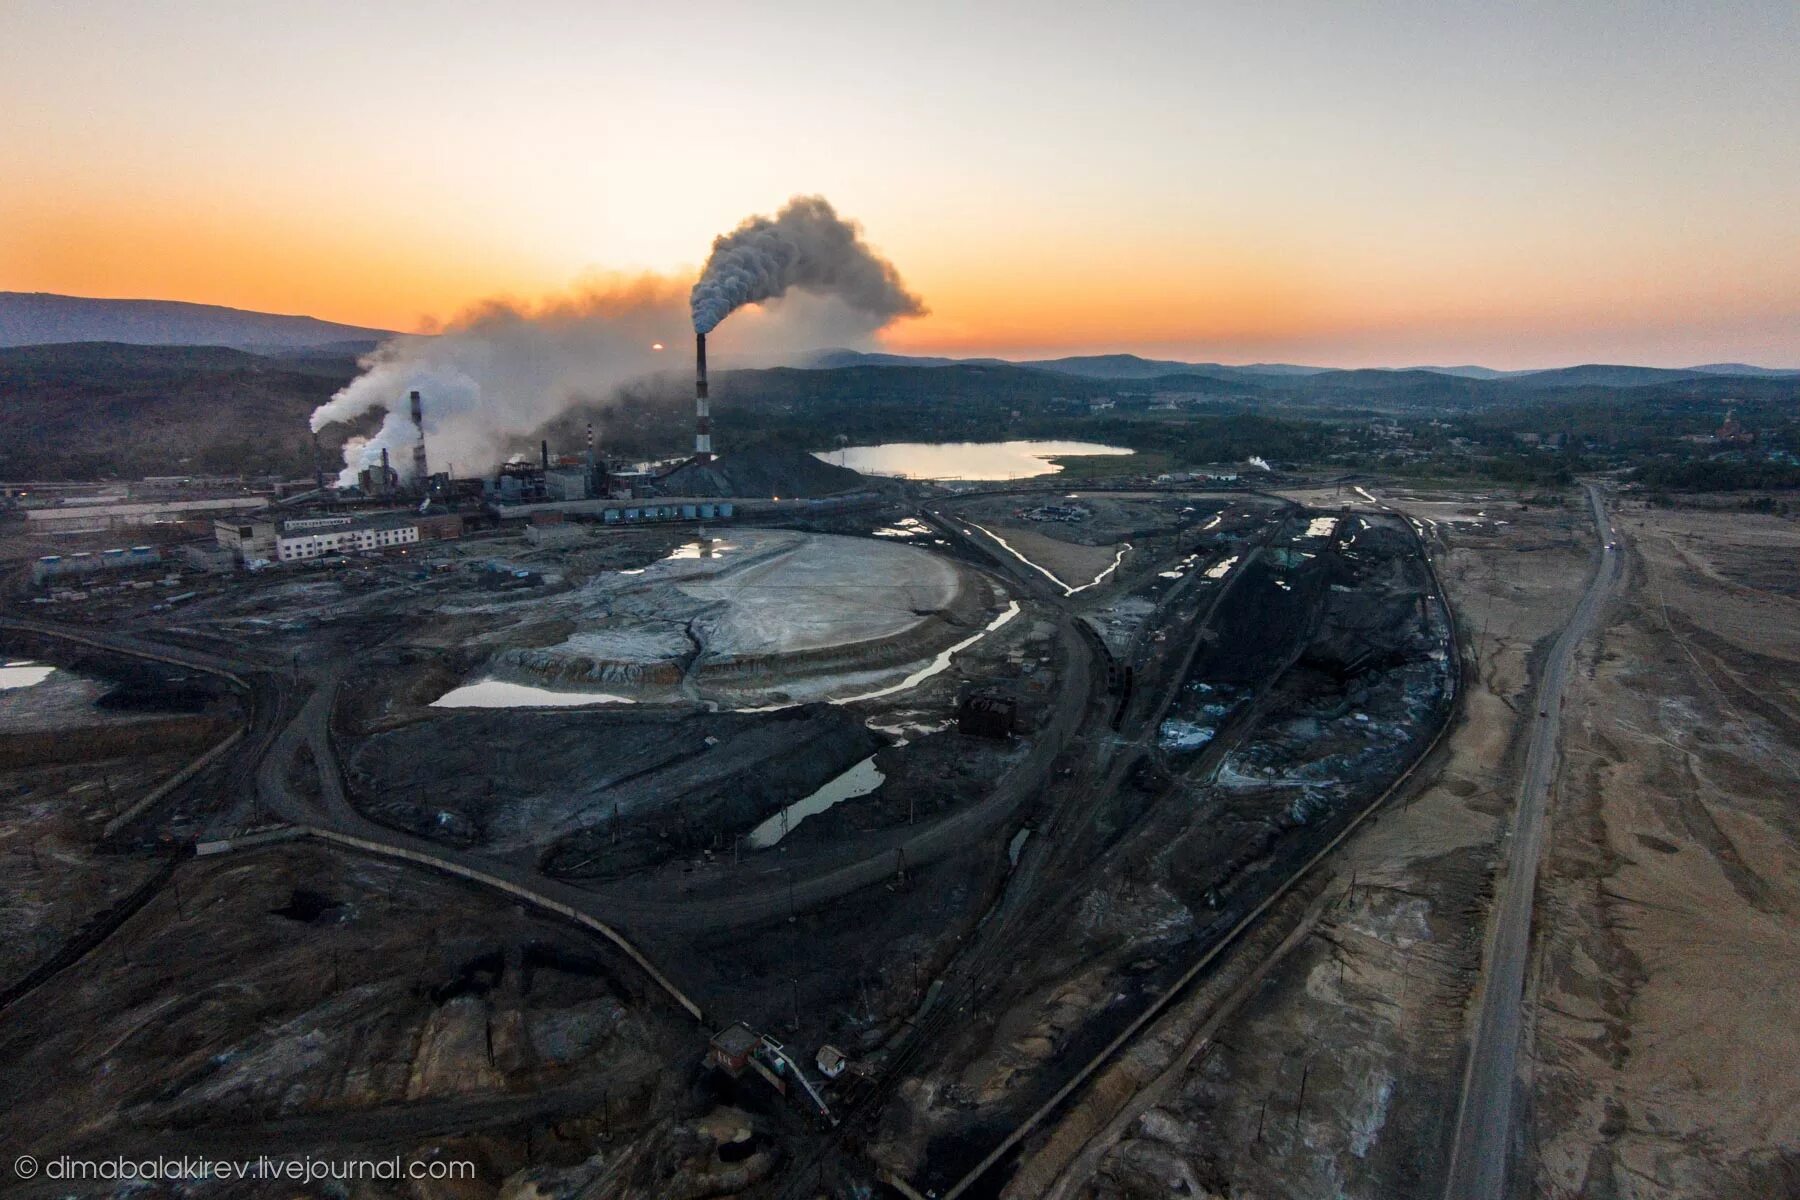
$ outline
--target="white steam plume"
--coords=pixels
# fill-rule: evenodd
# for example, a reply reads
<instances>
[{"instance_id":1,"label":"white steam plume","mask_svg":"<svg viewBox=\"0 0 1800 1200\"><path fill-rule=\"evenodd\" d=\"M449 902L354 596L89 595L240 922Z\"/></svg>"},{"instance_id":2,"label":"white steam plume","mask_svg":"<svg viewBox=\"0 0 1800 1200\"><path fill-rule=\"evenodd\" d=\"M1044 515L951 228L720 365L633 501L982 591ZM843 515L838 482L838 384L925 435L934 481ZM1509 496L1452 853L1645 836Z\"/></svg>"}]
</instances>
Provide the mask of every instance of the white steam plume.
<instances>
[{"instance_id":1,"label":"white steam plume","mask_svg":"<svg viewBox=\"0 0 1800 1200\"><path fill-rule=\"evenodd\" d=\"M354 484L359 469L377 464L385 447L397 472L410 472L417 431L409 416L408 393L421 391L431 467L473 474L496 466L517 442L576 404L607 404L627 382L668 371L685 380L691 368L686 280L649 277L594 286L574 296L532 306L492 300L463 315L436 337L401 337L386 343L363 360L363 373L311 414L312 430L381 410L387 414L375 435L346 442L340 484ZM798 352L866 343L884 320L837 297L798 290L742 315L727 333L714 340L714 362L764 366L790 360Z\"/></svg>"},{"instance_id":2,"label":"white steam plume","mask_svg":"<svg viewBox=\"0 0 1800 1200\"><path fill-rule=\"evenodd\" d=\"M715 240L710 257L690 296L693 328L708 335L724 318L742 306L777 299L793 288L835 297L879 327L899 317L924 315L922 300L907 291L895 267L864 243L859 225L841 218L822 196L792 198L775 217L757 216L746 219L736 230Z\"/></svg>"}]
</instances>

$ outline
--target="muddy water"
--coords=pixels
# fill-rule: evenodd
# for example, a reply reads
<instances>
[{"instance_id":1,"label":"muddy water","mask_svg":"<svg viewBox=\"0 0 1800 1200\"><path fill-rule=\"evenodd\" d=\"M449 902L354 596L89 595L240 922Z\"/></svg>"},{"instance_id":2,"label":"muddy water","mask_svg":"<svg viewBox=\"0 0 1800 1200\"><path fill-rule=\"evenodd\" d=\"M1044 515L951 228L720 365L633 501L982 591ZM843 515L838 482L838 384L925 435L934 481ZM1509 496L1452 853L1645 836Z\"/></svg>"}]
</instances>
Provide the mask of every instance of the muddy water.
<instances>
[{"instance_id":1,"label":"muddy water","mask_svg":"<svg viewBox=\"0 0 1800 1200\"><path fill-rule=\"evenodd\" d=\"M796 826L807 817L821 813L841 802L871 793L881 786L885 777L870 755L804 798L789 805L753 829L745 839L752 849L765 849L776 845Z\"/></svg>"}]
</instances>

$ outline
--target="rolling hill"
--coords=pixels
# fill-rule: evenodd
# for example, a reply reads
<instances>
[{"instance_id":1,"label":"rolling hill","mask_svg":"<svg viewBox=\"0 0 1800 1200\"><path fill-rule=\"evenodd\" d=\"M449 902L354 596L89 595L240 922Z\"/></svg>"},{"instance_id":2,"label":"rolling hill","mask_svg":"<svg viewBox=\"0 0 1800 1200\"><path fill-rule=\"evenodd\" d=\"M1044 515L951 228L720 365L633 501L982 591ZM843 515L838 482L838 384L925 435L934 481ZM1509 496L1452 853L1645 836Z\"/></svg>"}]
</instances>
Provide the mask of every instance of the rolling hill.
<instances>
[{"instance_id":1,"label":"rolling hill","mask_svg":"<svg viewBox=\"0 0 1800 1200\"><path fill-rule=\"evenodd\" d=\"M98 299L43 293L0 292L0 347L93 342L179 346L222 346L246 350L274 352L312 351L355 355L394 335L388 331L329 322L310 317L270 314L218 306L171 301Z\"/></svg>"},{"instance_id":2,"label":"rolling hill","mask_svg":"<svg viewBox=\"0 0 1800 1200\"><path fill-rule=\"evenodd\" d=\"M305 474L312 469L313 453L307 421L312 409L355 376L354 356L327 357L312 350L288 359L211 346L143 346L112 343L74 343L0 349L0 477L13 480L131 476L192 472ZM339 428L324 443L332 461L346 431Z\"/></svg>"}]
</instances>

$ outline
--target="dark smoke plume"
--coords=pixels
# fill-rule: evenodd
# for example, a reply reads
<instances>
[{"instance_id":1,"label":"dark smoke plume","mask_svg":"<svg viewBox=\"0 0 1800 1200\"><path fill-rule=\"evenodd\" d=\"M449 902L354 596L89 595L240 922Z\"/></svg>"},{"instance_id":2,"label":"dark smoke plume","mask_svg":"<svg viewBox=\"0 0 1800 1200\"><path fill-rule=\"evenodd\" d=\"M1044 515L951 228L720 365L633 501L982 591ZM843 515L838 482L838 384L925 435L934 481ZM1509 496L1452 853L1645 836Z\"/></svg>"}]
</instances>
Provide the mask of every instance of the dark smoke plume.
<instances>
[{"instance_id":1,"label":"dark smoke plume","mask_svg":"<svg viewBox=\"0 0 1800 1200\"><path fill-rule=\"evenodd\" d=\"M777 298L795 288L831 296L870 317L875 328L899 317L924 315L923 301L906 290L895 267L863 242L859 225L841 218L822 196L792 198L775 217L757 216L745 220L736 230L715 240L710 257L690 296L694 329L707 334L738 307Z\"/></svg>"}]
</instances>

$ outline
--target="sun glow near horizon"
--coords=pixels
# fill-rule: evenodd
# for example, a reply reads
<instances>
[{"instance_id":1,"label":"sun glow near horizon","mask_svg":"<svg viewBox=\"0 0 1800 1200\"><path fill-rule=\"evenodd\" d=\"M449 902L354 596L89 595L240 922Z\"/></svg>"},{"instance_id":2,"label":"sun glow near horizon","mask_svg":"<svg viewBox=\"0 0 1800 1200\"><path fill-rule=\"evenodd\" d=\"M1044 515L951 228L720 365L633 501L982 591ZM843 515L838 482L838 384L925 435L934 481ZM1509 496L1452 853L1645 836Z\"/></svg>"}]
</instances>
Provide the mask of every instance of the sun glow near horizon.
<instances>
[{"instance_id":1,"label":"sun glow near horizon","mask_svg":"<svg viewBox=\"0 0 1800 1200\"><path fill-rule=\"evenodd\" d=\"M880 344L901 352L971 354L1131 350L1227 361L1281 358L1349 364L1468 360L1518 367L1597 359L1800 363L1800 68L1778 49L1800 31L1794 9L1773 2L1704 17L1674 6L1659 14L1538 13L1529 20L1378 5L1354 16L1332 6L1293 4L1295 21L1128 6L1105 14L1072 7L1025 22L1005 7L862 17L844 29L773 22L723 6L673 19L618 6L545 5L520 18L476 7L451 24L409 7L188 5L162 15L120 3L69 8L29 2L0 13L0 103L26 119L0 130L0 289L207 302L403 330L430 329L492 296L557 297L596 272L691 277L715 235L799 192L820 192L858 221L932 311L886 330Z\"/></svg>"}]
</instances>

